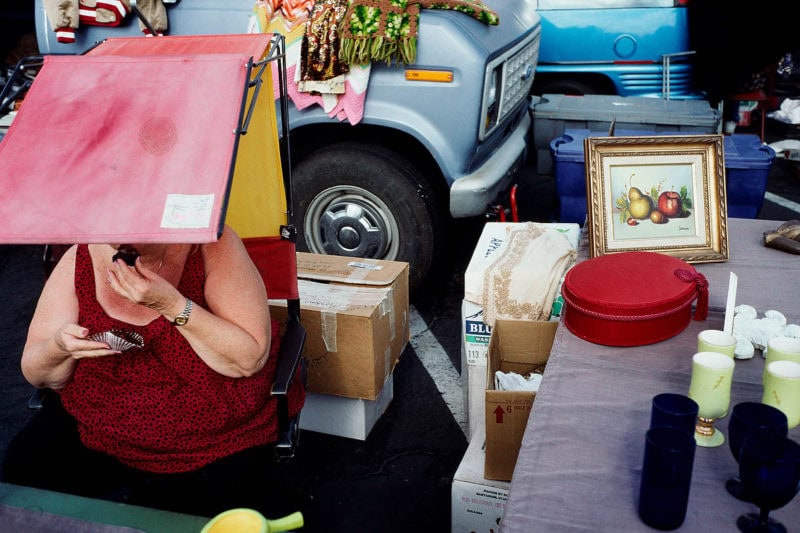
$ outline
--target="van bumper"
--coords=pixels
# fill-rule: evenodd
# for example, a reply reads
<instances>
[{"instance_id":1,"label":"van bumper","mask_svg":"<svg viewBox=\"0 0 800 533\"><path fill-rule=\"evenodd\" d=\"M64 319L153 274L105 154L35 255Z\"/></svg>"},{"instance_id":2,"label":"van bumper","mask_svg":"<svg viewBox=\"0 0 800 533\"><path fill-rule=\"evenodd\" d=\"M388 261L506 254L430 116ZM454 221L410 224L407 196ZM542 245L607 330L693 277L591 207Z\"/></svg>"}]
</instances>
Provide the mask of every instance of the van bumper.
<instances>
[{"instance_id":1,"label":"van bumper","mask_svg":"<svg viewBox=\"0 0 800 533\"><path fill-rule=\"evenodd\" d=\"M530 113L525 113L516 128L506 140L502 147L478 169L473 173L465 176L455 181L450 188L450 212L453 218L460 218L484 215L488 207L504 190L508 189L518 174L525 161L527 150L527 140L531 124Z\"/></svg>"}]
</instances>

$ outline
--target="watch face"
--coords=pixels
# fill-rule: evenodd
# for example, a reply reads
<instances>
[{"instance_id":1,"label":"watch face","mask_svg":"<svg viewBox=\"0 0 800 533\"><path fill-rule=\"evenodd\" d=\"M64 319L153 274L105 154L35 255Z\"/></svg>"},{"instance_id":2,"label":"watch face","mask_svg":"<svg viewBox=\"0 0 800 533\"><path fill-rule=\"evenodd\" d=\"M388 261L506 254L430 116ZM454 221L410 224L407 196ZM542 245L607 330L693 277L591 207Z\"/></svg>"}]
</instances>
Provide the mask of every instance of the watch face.
<instances>
[{"instance_id":1,"label":"watch face","mask_svg":"<svg viewBox=\"0 0 800 533\"><path fill-rule=\"evenodd\" d=\"M187 323L188 319L188 317L181 315L176 317L174 321L176 325L183 325Z\"/></svg>"}]
</instances>

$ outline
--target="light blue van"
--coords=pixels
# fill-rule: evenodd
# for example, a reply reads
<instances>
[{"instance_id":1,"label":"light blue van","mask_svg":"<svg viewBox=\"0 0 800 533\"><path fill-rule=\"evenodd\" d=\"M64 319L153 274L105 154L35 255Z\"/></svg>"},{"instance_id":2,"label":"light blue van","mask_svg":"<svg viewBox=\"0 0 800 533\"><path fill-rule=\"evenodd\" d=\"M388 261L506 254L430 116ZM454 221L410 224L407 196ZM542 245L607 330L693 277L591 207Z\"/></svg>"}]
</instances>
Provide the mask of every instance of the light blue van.
<instances>
[{"instance_id":1,"label":"light blue van","mask_svg":"<svg viewBox=\"0 0 800 533\"><path fill-rule=\"evenodd\" d=\"M542 26L541 47L533 90L534 94L611 94L630 96L682 99L703 97L693 89L693 54L690 41L688 0L531 0L536 3Z\"/></svg>"},{"instance_id":2,"label":"light blue van","mask_svg":"<svg viewBox=\"0 0 800 533\"><path fill-rule=\"evenodd\" d=\"M451 219L482 217L496 205L506 205L525 163L531 129L530 95L540 43L540 22L531 0L482 0L500 16L498 26L488 25L466 14L447 9L424 9L420 15L415 63L407 65L377 61L369 67L369 90L342 107L356 107L363 101L363 116L352 123L318 105L288 106L294 203L294 224L299 229L298 246L302 251L408 262L412 292L430 279L447 251ZM170 35L191 35L244 33L249 27L254 0L160 0L166 6ZM104 38L142 36L138 21L130 16L118 26L79 25L73 43L60 42L48 19L44 0L34 0L38 48L42 54L77 54ZM295 37L290 57L294 68L300 56L300 38Z\"/></svg>"}]
</instances>

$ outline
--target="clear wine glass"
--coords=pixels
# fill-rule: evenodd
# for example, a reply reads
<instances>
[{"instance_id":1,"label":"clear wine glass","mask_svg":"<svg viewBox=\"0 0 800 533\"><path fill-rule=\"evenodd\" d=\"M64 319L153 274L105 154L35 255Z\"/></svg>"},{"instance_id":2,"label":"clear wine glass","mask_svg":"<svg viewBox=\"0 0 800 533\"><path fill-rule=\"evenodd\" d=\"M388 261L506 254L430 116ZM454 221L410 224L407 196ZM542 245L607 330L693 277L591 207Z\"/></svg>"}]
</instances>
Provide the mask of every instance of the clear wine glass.
<instances>
[{"instance_id":1,"label":"clear wine glass","mask_svg":"<svg viewBox=\"0 0 800 533\"><path fill-rule=\"evenodd\" d=\"M759 513L749 513L740 516L737 521L738 529L745 533L784 533L788 530L783 524L769 517L770 511L783 507L795 497L800 487L800 445L787 437L756 433L746 438L740 450L739 465L739 475L744 488L751 497L753 503L759 507Z\"/></svg>"},{"instance_id":2,"label":"clear wine glass","mask_svg":"<svg viewBox=\"0 0 800 533\"><path fill-rule=\"evenodd\" d=\"M758 402L743 402L735 405L732 411L728 427L729 446L734 458L738 464L742 445L746 438L753 434L759 433L776 435L786 437L788 430L788 421L786 415L777 408ZM744 501L752 501L752 497L746 492L739 478L735 477L726 481L726 489L733 496Z\"/></svg>"}]
</instances>

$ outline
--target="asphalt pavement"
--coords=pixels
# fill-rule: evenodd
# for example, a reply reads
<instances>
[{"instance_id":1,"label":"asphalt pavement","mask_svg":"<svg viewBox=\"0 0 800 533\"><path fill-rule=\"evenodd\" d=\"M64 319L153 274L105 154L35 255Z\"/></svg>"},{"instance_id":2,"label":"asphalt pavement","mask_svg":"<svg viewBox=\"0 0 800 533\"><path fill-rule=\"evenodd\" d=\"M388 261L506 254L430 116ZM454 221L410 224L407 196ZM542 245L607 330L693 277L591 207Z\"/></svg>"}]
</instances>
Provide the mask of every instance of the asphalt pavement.
<instances>
[{"instance_id":1,"label":"asphalt pavement","mask_svg":"<svg viewBox=\"0 0 800 533\"><path fill-rule=\"evenodd\" d=\"M304 531L346 532L450 532L450 490L452 479L467 446L465 435L443 397L443 391L422 363L413 338L394 371L394 398L366 440L362 441L304 431L297 455L280 481L301 496L307 525ZM3 393L0 397L0 453L4 452L8 442L33 414L25 405L32 389L24 380L19 369L19 359L29 321L43 283L41 246L0 245L0 300L5 305L0 322L0 377ZM439 259L447 263L446 274L429 291L412 299L413 310L424 320L425 335L432 335L460 374L461 326L460 308L463 295L463 274L481 230L484 219L460 220L454 225L450 251ZM781 221L800 217L800 164L776 158L767 185L768 199L764 203L758 218ZM555 203L555 184L553 176L536 175L534 162L526 168L518 197L521 220L552 221ZM768 142L776 140L786 132L771 133Z\"/></svg>"}]
</instances>

